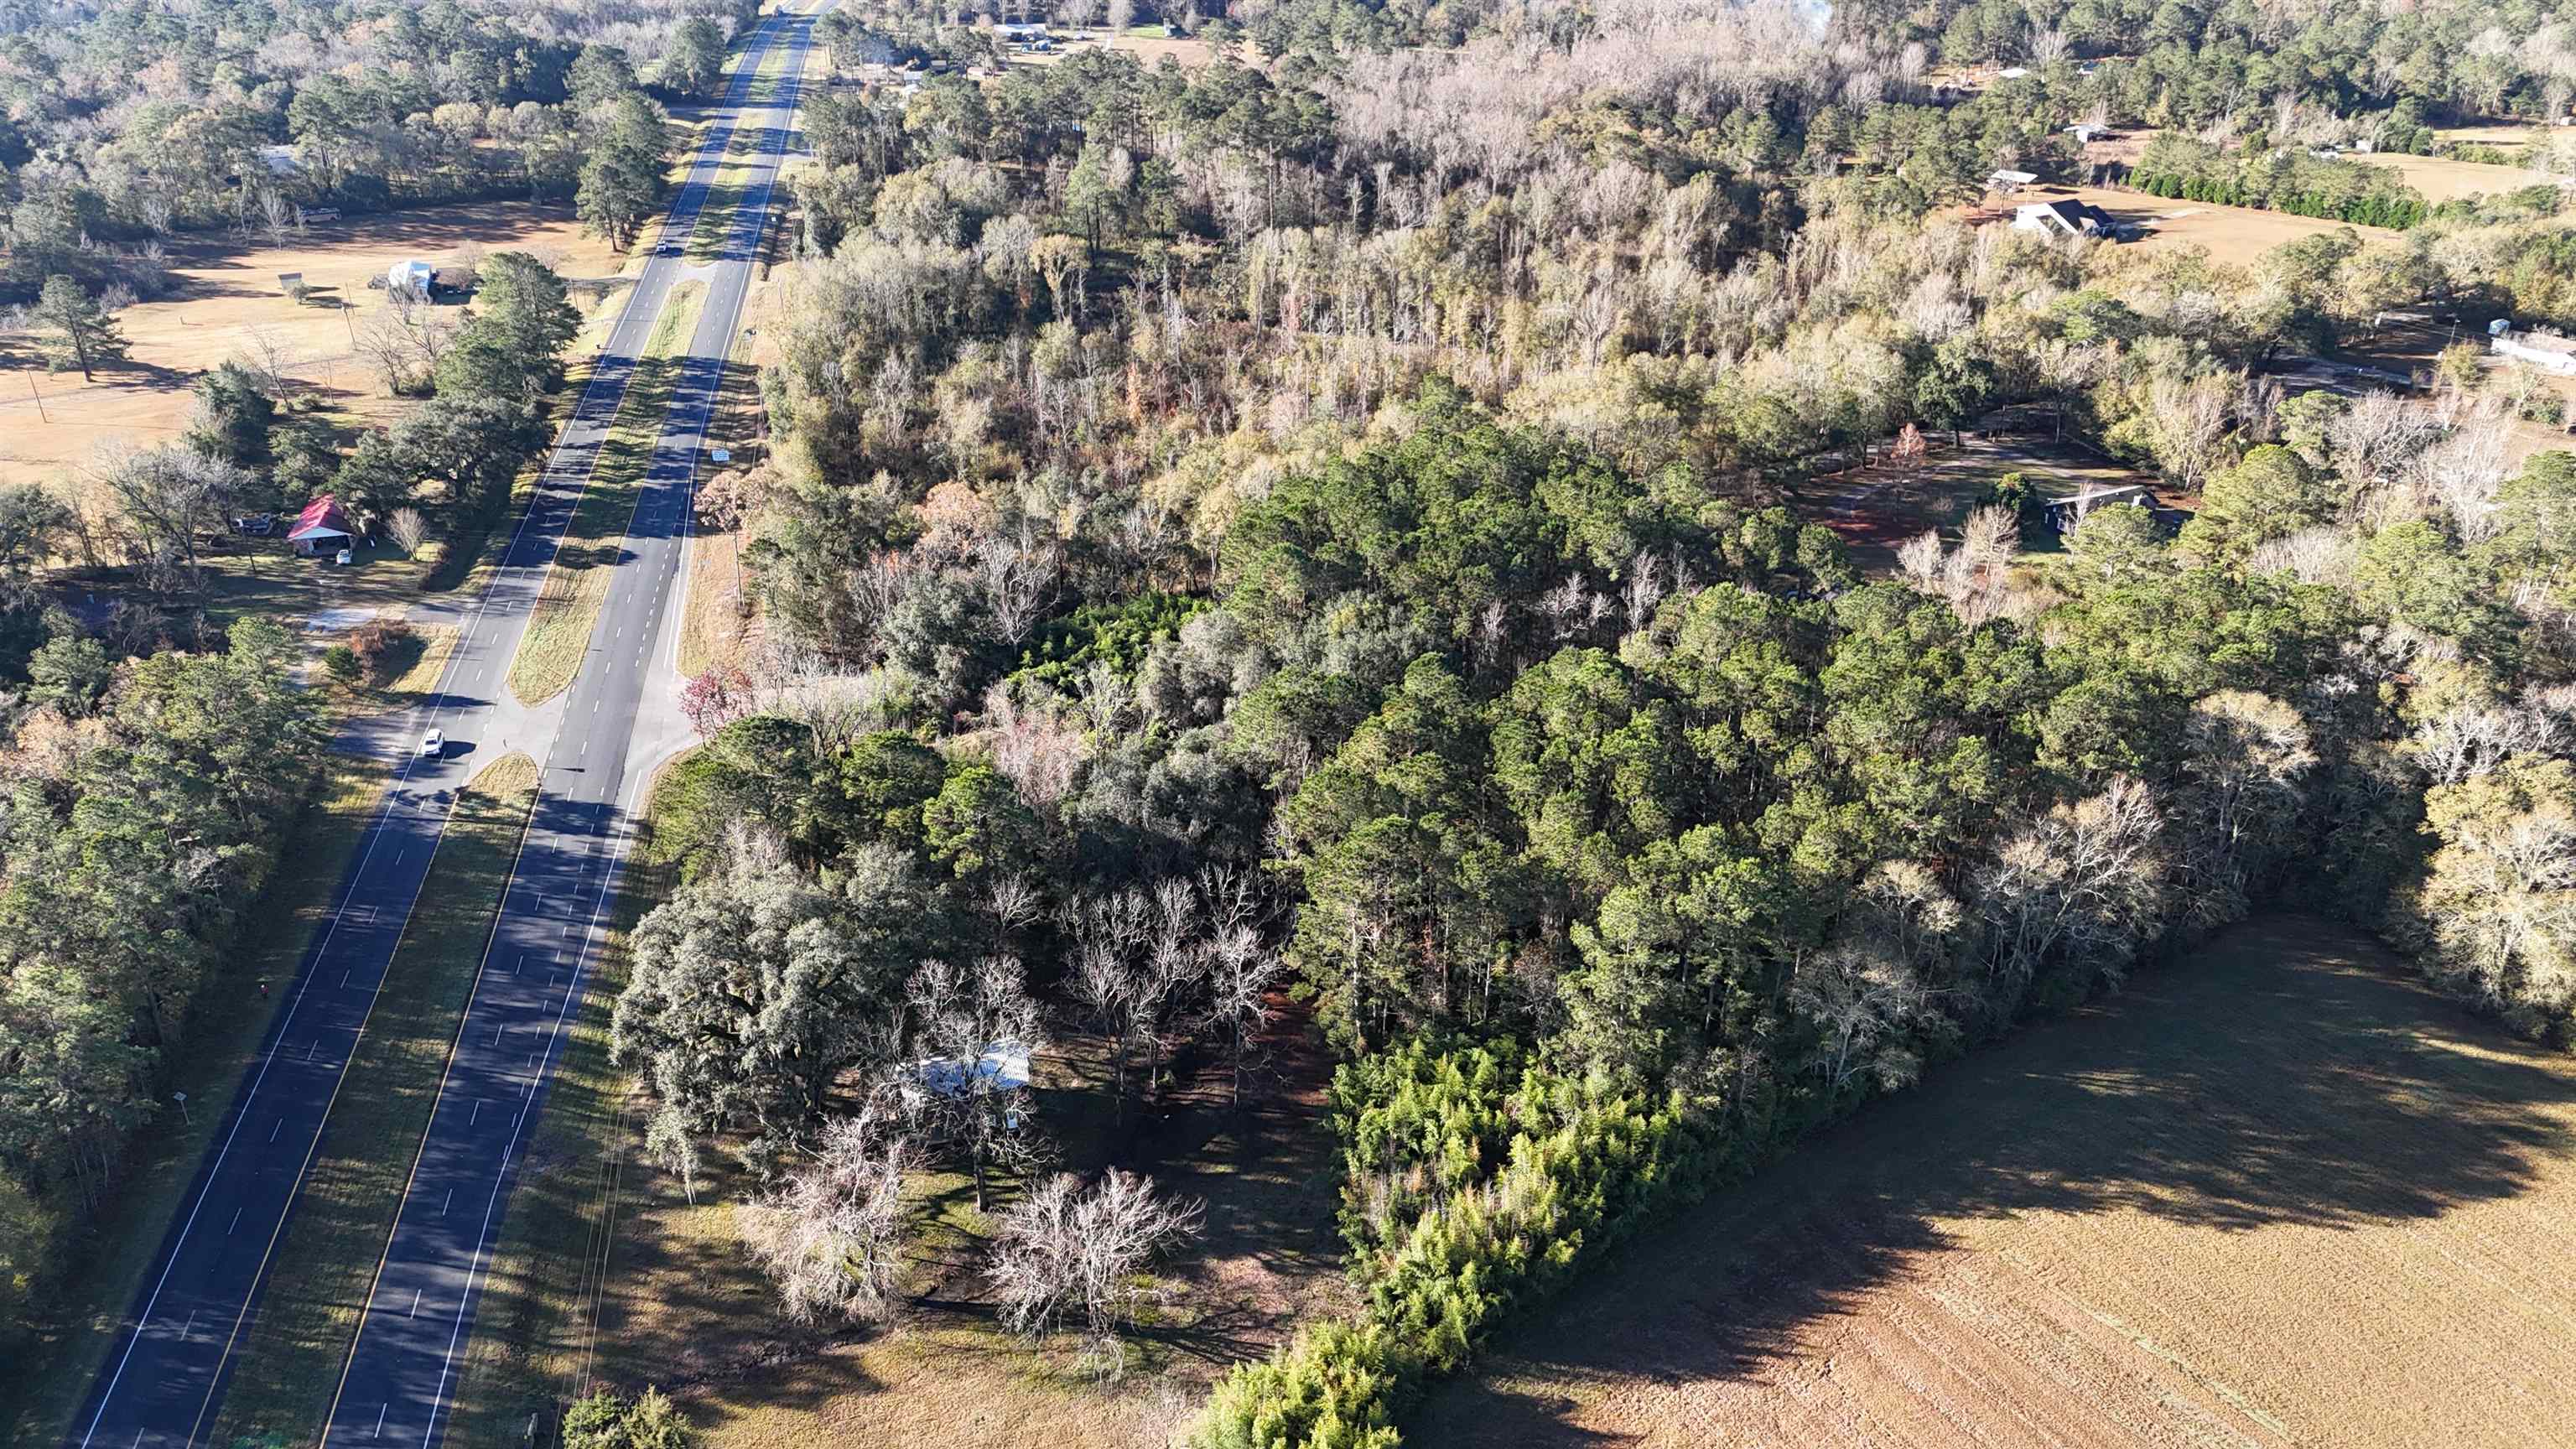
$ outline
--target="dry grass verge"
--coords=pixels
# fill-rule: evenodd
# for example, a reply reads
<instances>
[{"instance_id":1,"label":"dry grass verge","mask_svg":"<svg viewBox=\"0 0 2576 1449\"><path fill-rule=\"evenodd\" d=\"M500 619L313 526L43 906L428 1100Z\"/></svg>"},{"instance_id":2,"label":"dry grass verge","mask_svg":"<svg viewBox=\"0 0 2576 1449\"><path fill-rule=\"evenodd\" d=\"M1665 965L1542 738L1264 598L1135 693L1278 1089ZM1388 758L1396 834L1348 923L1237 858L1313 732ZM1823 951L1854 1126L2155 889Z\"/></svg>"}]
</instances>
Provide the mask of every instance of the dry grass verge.
<instances>
[{"instance_id":1,"label":"dry grass verge","mask_svg":"<svg viewBox=\"0 0 2576 1449\"><path fill-rule=\"evenodd\" d=\"M751 200L760 163L753 159L764 129L759 125L738 125L729 136L725 160L711 180L708 195L684 252L685 259L696 264L715 260L725 237L738 222L741 209ZM774 105L790 57L785 45L774 46L764 57L746 96L746 107Z\"/></svg>"}]
</instances>

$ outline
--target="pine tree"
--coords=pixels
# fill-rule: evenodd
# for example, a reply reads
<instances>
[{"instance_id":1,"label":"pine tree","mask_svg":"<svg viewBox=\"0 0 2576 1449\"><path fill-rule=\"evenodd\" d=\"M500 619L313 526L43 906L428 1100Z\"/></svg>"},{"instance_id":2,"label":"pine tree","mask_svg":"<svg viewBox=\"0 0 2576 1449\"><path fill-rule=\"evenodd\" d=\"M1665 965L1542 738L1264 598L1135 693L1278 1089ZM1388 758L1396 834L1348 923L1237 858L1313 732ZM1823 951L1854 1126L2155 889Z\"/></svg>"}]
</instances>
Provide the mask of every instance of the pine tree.
<instances>
[{"instance_id":1,"label":"pine tree","mask_svg":"<svg viewBox=\"0 0 2576 1449\"><path fill-rule=\"evenodd\" d=\"M277 417L277 404L249 371L236 362L227 362L199 378L196 388L199 405L198 422L187 437L188 444L200 453L247 469L264 469L274 461L269 439Z\"/></svg>"},{"instance_id":2,"label":"pine tree","mask_svg":"<svg viewBox=\"0 0 2576 1449\"><path fill-rule=\"evenodd\" d=\"M93 380L94 365L123 358L129 343L116 326L114 315L69 276L55 275L46 279L34 313L40 322L57 330L62 335L53 345L55 371L67 363L77 365L85 380Z\"/></svg>"},{"instance_id":3,"label":"pine tree","mask_svg":"<svg viewBox=\"0 0 2576 1449\"><path fill-rule=\"evenodd\" d=\"M714 23L701 15L683 21L675 30L660 69L660 84L669 92L680 96L707 97L715 95L722 86L725 50L723 36Z\"/></svg>"},{"instance_id":4,"label":"pine tree","mask_svg":"<svg viewBox=\"0 0 2576 1449\"><path fill-rule=\"evenodd\" d=\"M581 173L575 209L590 230L607 238L615 249L624 250L631 246L645 221L660 203L666 183L666 137L662 115L638 93L621 95L612 105L610 115Z\"/></svg>"}]
</instances>

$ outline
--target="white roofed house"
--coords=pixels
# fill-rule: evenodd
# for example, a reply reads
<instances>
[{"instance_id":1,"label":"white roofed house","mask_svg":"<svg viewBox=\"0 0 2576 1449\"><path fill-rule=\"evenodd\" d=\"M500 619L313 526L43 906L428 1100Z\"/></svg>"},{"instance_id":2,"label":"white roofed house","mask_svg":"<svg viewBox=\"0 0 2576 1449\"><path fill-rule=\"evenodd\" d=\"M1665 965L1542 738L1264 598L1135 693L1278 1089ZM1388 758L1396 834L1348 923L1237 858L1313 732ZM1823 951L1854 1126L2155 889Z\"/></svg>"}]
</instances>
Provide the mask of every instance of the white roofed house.
<instances>
[{"instance_id":1,"label":"white roofed house","mask_svg":"<svg viewBox=\"0 0 2576 1449\"><path fill-rule=\"evenodd\" d=\"M2050 201L2022 203L2016 206L2012 227L2019 230L2034 230L2057 235L2092 236L2108 240L2118 239L2122 229L2112 216L2098 207L2082 201L2070 198Z\"/></svg>"},{"instance_id":2,"label":"white roofed house","mask_svg":"<svg viewBox=\"0 0 2576 1449\"><path fill-rule=\"evenodd\" d=\"M2157 511L2161 506L2151 488L2145 485L2123 485L2088 489L2069 497L2050 500L2045 504L2048 519L2053 529L2061 535L2070 531L2095 511L2108 507L2135 506Z\"/></svg>"},{"instance_id":3,"label":"white roofed house","mask_svg":"<svg viewBox=\"0 0 2576 1449\"><path fill-rule=\"evenodd\" d=\"M1015 1039L989 1043L978 1059L970 1064L956 1058L925 1058L913 1064L912 1080L902 1083L900 1095L907 1112L918 1114L925 1108L952 1103L964 1105L968 1098L1004 1096L1031 1086L1031 1047ZM1011 1115L1016 1126L1016 1108Z\"/></svg>"}]
</instances>

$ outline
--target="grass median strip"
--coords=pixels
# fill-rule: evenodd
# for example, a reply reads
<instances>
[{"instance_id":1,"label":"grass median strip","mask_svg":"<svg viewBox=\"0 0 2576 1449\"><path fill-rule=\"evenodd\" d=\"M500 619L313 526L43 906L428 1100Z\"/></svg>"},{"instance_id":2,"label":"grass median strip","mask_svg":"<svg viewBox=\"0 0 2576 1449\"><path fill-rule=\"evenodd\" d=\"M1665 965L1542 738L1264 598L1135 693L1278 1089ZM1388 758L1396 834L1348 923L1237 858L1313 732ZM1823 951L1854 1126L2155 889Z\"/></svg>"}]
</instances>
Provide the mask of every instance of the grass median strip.
<instances>
[{"instance_id":1,"label":"grass median strip","mask_svg":"<svg viewBox=\"0 0 2576 1449\"><path fill-rule=\"evenodd\" d=\"M643 481L663 431L664 422L705 297L705 284L685 281L672 289L636 364L617 417L595 456L593 469L534 605L507 680L516 698L529 705L540 704L567 688L577 673L622 552Z\"/></svg>"},{"instance_id":2,"label":"grass median strip","mask_svg":"<svg viewBox=\"0 0 2576 1449\"><path fill-rule=\"evenodd\" d=\"M250 911L247 931L198 1000L204 1004L190 1023L191 1050L174 1054L169 1090L186 1092L193 1108L184 1118L173 1112L137 1140L130 1171L95 1215L95 1234L78 1258L82 1271L44 1287L29 1317L35 1333L9 1349L10 1368L0 1375L0 1444L49 1444L65 1439L82 1397L117 1340L123 1320L215 1134L232 1104L317 928L327 919L350 861L380 812L390 768L382 761L329 753L302 814L281 842L279 866Z\"/></svg>"},{"instance_id":3,"label":"grass median strip","mask_svg":"<svg viewBox=\"0 0 2576 1449\"><path fill-rule=\"evenodd\" d=\"M683 255L692 263L716 260L724 240L736 224L740 207L754 198L760 168L759 151L767 129L760 124L742 123L735 127L729 138L724 159L710 182L708 194ZM775 105L789 58L785 46L777 46L764 56L744 102L749 107Z\"/></svg>"},{"instance_id":4,"label":"grass median strip","mask_svg":"<svg viewBox=\"0 0 2576 1449\"><path fill-rule=\"evenodd\" d=\"M420 1143L536 796L537 768L526 756L511 754L485 768L462 792L343 1079L356 1087L333 1102L323 1143L273 1260L260 1308L237 1348L231 1384L209 1443L316 1441Z\"/></svg>"}]
</instances>

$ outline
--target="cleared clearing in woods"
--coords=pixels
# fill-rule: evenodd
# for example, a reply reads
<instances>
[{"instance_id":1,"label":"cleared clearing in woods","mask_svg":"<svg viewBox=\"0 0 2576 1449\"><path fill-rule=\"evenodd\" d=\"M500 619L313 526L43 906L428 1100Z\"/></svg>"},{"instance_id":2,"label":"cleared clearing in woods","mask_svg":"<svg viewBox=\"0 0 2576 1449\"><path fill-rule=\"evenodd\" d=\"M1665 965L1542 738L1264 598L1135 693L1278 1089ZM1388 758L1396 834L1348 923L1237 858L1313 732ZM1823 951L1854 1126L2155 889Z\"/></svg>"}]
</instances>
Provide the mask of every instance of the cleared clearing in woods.
<instances>
[{"instance_id":1,"label":"cleared clearing in woods","mask_svg":"<svg viewBox=\"0 0 2576 1449\"><path fill-rule=\"evenodd\" d=\"M1634 1243L1568 1301L1499 1342L1482 1375L1443 1386L1407 1426L1407 1443L1425 1445L2197 1445L2532 1446L2576 1439L2576 1059L2511 1040L2405 978L2384 950L2340 925L2287 916L2242 926L2185 961L2142 973L2109 1002L1933 1073L1927 1085L1798 1150L1790 1161Z\"/></svg>"}]
</instances>

